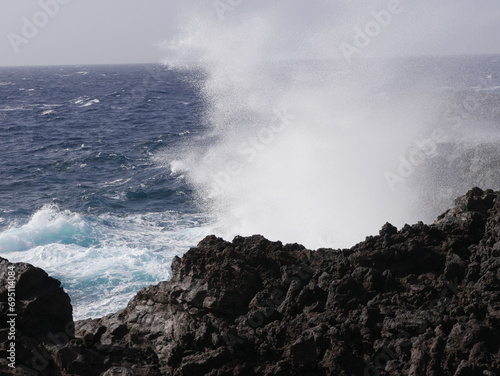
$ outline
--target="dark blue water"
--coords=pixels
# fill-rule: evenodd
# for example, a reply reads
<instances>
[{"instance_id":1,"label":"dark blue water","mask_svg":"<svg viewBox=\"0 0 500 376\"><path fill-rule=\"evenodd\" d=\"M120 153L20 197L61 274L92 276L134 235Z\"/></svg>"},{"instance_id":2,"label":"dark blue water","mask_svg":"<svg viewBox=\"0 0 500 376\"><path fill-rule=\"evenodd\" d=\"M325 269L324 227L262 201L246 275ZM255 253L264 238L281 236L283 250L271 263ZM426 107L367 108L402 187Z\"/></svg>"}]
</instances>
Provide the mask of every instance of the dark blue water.
<instances>
[{"instance_id":1,"label":"dark blue water","mask_svg":"<svg viewBox=\"0 0 500 376\"><path fill-rule=\"evenodd\" d=\"M0 198L1 216L5 218L5 209L15 210L21 214L30 214L46 203L55 203L66 209L87 213L163 211L191 205L189 189L168 176L166 171L152 163L151 156L160 149L167 148L182 138L200 131L202 103L195 88L184 76L157 66L103 66L99 67L28 68L2 69L0 92L0 119L1 125L0 174L2 194Z\"/></svg>"},{"instance_id":2,"label":"dark blue water","mask_svg":"<svg viewBox=\"0 0 500 376\"><path fill-rule=\"evenodd\" d=\"M205 215L197 208L192 191L182 179L172 176L167 168L156 161L155 155L204 130L202 120L203 104L196 86L202 76L197 72L178 72L155 65L112 66L1 68L0 76L0 253L12 261L26 261L45 268L55 276L61 278L75 301L77 315L98 315L122 305L139 287L168 277L170 260L176 254L184 252L204 235ZM113 302L105 300L113 296Z\"/></svg>"}]
</instances>

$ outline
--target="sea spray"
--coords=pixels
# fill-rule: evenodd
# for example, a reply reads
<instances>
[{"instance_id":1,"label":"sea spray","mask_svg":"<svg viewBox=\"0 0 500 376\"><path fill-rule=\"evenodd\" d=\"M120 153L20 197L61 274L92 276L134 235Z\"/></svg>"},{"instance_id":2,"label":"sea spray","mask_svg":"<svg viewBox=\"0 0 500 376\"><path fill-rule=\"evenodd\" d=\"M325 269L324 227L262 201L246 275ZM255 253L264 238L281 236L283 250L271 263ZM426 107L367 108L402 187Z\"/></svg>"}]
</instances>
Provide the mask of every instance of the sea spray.
<instances>
[{"instance_id":1,"label":"sea spray","mask_svg":"<svg viewBox=\"0 0 500 376\"><path fill-rule=\"evenodd\" d=\"M382 2L370 6L318 4L305 7L295 4L263 5L252 12L241 13L222 23L210 15L200 15L185 27L185 31L176 41L168 43L167 65L180 68L186 60L194 59L201 63L208 79L200 87L208 107L205 118L211 129L196 142L191 141L176 152L165 153L164 158L171 163L171 170L184 175L198 191L201 203L217 218L214 228L218 235L226 236L259 234L287 242L300 242L310 247L331 246L350 246L367 235L376 233L387 220L397 225L418 220L418 212L412 211L417 196L410 184L401 184L396 191L388 183L385 174L414 143L426 139L436 125L441 99L439 94L430 92L426 85L433 77L406 78L404 65L393 59L345 59L340 48L353 25L370 16L382 6ZM372 41L373 52L386 50L390 25L386 22L384 36ZM276 112L286 113L286 121L276 120ZM294 23L300 12L300 22Z\"/></svg>"}]
</instances>

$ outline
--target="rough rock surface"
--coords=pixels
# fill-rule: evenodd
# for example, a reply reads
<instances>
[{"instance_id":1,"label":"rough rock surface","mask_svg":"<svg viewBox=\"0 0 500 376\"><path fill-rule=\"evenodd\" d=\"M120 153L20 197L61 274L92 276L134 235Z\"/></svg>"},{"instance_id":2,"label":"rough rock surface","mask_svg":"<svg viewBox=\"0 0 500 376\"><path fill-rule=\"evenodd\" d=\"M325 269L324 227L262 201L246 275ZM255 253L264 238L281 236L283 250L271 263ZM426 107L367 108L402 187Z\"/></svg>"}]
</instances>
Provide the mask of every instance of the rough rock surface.
<instances>
[{"instance_id":1,"label":"rough rock surface","mask_svg":"<svg viewBox=\"0 0 500 376\"><path fill-rule=\"evenodd\" d=\"M172 280L142 289L122 311L100 318L76 322L75 339L68 335L65 341L51 342L49 334L62 329L70 321L71 305L57 283L32 266L17 263L19 274L20 320L25 320L27 327L43 319L48 329L22 333L21 346L45 349L50 362L41 370L40 375L383 375L420 375L492 376L500 373L500 193L475 188L457 200L455 207L439 217L433 225L418 224L397 229L389 224L384 225L378 236L374 236L348 250L321 249L313 252L299 245L271 242L260 236L236 237L231 243L210 235L172 264ZM26 355L18 357L18 363L31 367L31 359ZM4 273L7 263L2 259L0 273ZM1 333L5 332L5 320L1 320ZM6 307L2 305L3 319ZM4 303L4 290L0 291Z\"/></svg>"},{"instance_id":2,"label":"rough rock surface","mask_svg":"<svg viewBox=\"0 0 500 376\"><path fill-rule=\"evenodd\" d=\"M43 270L24 263L10 264L7 259L0 258L0 374L15 374L13 369L7 366L8 358L10 326L7 321L14 320L15 324L16 349L17 370L18 374L29 374L29 372L21 369L20 365L33 363L37 367L50 371L58 369L54 364L54 360L48 349L52 343L66 343L69 339L74 337L74 328L72 314L72 308L69 297L63 290L59 281L49 276ZM8 293L15 294L10 297L14 299L15 305L10 312ZM8 281L14 281L15 289L8 290Z\"/></svg>"}]
</instances>

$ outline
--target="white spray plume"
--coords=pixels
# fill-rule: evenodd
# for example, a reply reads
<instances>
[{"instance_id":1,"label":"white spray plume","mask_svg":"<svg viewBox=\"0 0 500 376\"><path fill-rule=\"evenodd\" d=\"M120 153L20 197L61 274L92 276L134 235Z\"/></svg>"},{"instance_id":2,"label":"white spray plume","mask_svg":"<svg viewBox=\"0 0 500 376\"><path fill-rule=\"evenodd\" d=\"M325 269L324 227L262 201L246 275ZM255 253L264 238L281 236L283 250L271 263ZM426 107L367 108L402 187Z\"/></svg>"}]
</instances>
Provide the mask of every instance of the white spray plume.
<instances>
[{"instance_id":1,"label":"white spray plume","mask_svg":"<svg viewBox=\"0 0 500 376\"><path fill-rule=\"evenodd\" d=\"M400 184L394 192L384 174L398 165L398 157L432 130L428 127L435 115L435 98L413 95L411 90L397 91L397 77L403 77L396 64L361 58L391 49L390 27L404 9L403 5L388 17L388 2L372 2L368 5L352 5L348 2L319 1L309 5L279 1L246 11L244 2L219 18L217 13L192 17L176 40L167 44L169 49L168 65L179 66L185 61L198 61L208 75L201 88L207 106L206 117L210 130L202 139L185 146L175 156L167 155L177 173L181 171L197 190L203 204L215 217L214 231L221 236L261 234L273 240L301 243L311 248L351 246L368 235L376 233L387 220L398 226L418 220L418 214L411 211L416 196L408 184ZM356 44L357 26L369 39L366 46ZM345 54L347 44L357 50L351 55ZM379 34L373 22L379 22ZM367 36L370 26L373 37Z\"/></svg>"}]
</instances>

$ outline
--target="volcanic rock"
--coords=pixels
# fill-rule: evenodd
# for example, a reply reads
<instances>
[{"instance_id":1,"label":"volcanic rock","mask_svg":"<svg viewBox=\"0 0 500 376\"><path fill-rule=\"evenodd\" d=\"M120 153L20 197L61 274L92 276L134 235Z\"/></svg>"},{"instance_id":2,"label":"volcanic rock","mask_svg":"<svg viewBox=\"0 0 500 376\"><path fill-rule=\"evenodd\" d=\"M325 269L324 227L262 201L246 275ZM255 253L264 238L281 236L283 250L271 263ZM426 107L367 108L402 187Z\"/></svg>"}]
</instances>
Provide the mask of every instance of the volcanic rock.
<instances>
[{"instance_id":1,"label":"volcanic rock","mask_svg":"<svg viewBox=\"0 0 500 376\"><path fill-rule=\"evenodd\" d=\"M98 319L75 322L75 339L70 332L66 341L53 342L51 333L64 331L67 323L72 321L69 300L56 281L30 265L18 264L18 306L19 322L23 322L19 345L26 349L45 349L51 360L39 375L287 375L420 375L490 376L500 374L500 193L476 188L456 200L456 205L430 225L422 223L397 229L390 224L384 225L378 236L371 236L351 249L337 250L329 249L309 250L300 245L269 241L261 236L237 237L231 242L210 235L172 264L173 279L143 289L131 300L125 309ZM28 357L19 356L17 364L33 368ZM5 273L8 262L2 259L0 273ZM7 331L4 318L0 334ZM3 304L1 313L5 319L6 308ZM0 288L3 303L6 291Z\"/></svg>"}]
</instances>

